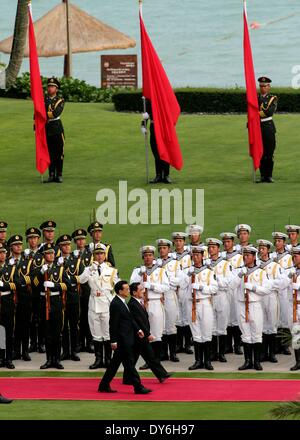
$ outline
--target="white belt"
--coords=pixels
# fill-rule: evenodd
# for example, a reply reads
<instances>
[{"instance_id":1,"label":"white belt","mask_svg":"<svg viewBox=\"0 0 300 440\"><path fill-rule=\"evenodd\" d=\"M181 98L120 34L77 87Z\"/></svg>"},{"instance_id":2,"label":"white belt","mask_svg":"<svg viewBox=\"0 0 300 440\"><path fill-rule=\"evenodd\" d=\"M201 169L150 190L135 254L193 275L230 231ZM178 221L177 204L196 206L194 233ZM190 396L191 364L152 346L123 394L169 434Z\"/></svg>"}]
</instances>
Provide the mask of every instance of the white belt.
<instances>
[{"instance_id":1,"label":"white belt","mask_svg":"<svg viewBox=\"0 0 300 440\"><path fill-rule=\"evenodd\" d=\"M159 301L164 298L163 297L163 296L159 298L148 298L148 301L155 301L155 300Z\"/></svg>"},{"instance_id":2,"label":"white belt","mask_svg":"<svg viewBox=\"0 0 300 440\"><path fill-rule=\"evenodd\" d=\"M0 292L0 297L8 295L12 293L11 291L7 291L3 292Z\"/></svg>"},{"instance_id":3,"label":"white belt","mask_svg":"<svg viewBox=\"0 0 300 440\"><path fill-rule=\"evenodd\" d=\"M55 118L50 119L46 122L50 122L55 121L60 119L60 117L57 117Z\"/></svg>"},{"instance_id":4,"label":"white belt","mask_svg":"<svg viewBox=\"0 0 300 440\"><path fill-rule=\"evenodd\" d=\"M265 122L270 121L273 119L272 117L269 117L261 119L261 122Z\"/></svg>"},{"instance_id":5,"label":"white belt","mask_svg":"<svg viewBox=\"0 0 300 440\"><path fill-rule=\"evenodd\" d=\"M50 296L56 296L60 295L60 292L50 292ZM44 292L40 292L41 297L42 296L44 296L47 294Z\"/></svg>"}]
</instances>

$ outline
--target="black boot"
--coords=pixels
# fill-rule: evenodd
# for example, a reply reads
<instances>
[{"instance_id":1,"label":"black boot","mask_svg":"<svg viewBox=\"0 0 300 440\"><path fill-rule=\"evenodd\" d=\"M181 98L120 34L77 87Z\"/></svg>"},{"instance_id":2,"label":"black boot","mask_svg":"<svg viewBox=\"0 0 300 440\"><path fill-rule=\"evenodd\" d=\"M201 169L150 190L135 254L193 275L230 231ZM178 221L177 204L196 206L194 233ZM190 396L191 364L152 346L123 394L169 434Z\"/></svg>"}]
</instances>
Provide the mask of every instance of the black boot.
<instances>
[{"instance_id":1,"label":"black boot","mask_svg":"<svg viewBox=\"0 0 300 440\"><path fill-rule=\"evenodd\" d=\"M46 362L44 364L40 366L40 369L45 369L52 368L52 359L50 351L50 350L47 346L46 355Z\"/></svg>"},{"instance_id":2,"label":"black boot","mask_svg":"<svg viewBox=\"0 0 300 440\"><path fill-rule=\"evenodd\" d=\"M213 366L211 364L211 342L206 342L202 345L204 346L204 365L205 369L210 370L214 370Z\"/></svg>"},{"instance_id":3,"label":"black boot","mask_svg":"<svg viewBox=\"0 0 300 440\"><path fill-rule=\"evenodd\" d=\"M295 355L296 363L293 367L290 368L290 371L293 371L300 370L300 349L296 349L298 350L294 350Z\"/></svg>"},{"instance_id":4,"label":"black boot","mask_svg":"<svg viewBox=\"0 0 300 440\"><path fill-rule=\"evenodd\" d=\"M272 334L270 335L269 336L269 362L273 363L277 363L278 361L275 355L275 346L276 334Z\"/></svg>"},{"instance_id":5,"label":"black boot","mask_svg":"<svg viewBox=\"0 0 300 440\"><path fill-rule=\"evenodd\" d=\"M104 365L106 369L109 365L111 360L112 352L110 340L104 342Z\"/></svg>"},{"instance_id":6,"label":"black boot","mask_svg":"<svg viewBox=\"0 0 300 440\"><path fill-rule=\"evenodd\" d=\"M161 352L162 342L160 341L156 341L152 343L152 347L154 352L155 357L159 362L161 358Z\"/></svg>"},{"instance_id":7,"label":"black boot","mask_svg":"<svg viewBox=\"0 0 300 440\"><path fill-rule=\"evenodd\" d=\"M253 367L252 356L252 344L244 343L244 354L245 360L244 364L240 367L237 369L241 371L254 368Z\"/></svg>"},{"instance_id":8,"label":"black boot","mask_svg":"<svg viewBox=\"0 0 300 440\"><path fill-rule=\"evenodd\" d=\"M269 335L263 333L262 340L261 352L260 357L260 362L265 362L269 360Z\"/></svg>"},{"instance_id":9,"label":"black boot","mask_svg":"<svg viewBox=\"0 0 300 440\"><path fill-rule=\"evenodd\" d=\"M103 342L95 341L94 340L95 357L95 361L91 366L90 364L89 369L93 369L104 368L103 357Z\"/></svg>"},{"instance_id":10,"label":"black boot","mask_svg":"<svg viewBox=\"0 0 300 440\"><path fill-rule=\"evenodd\" d=\"M255 343L254 346L254 369L258 371L264 370L260 363L260 361L261 345L263 344L259 343Z\"/></svg>"},{"instance_id":11,"label":"black boot","mask_svg":"<svg viewBox=\"0 0 300 440\"><path fill-rule=\"evenodd\" d=\"M176 334L172 334L167 336L168 340L170 355L170 361L174 362L178 362L180 361L179 359L176 355Z\"/></svg>"},{"instance_id":12,"label":"black boot","mask_svg":"<svg viewBox=\"0 0 300 440\"><path fill-rule=\"evenodd\" d=\"M191 346L192 332L191 334L190 326L185 326L184 329L184 348L184 352L187 354L193 354L193 349L192 351Z\"/></svg>"},{"instance_id":13,"label":"black boot","mask_svg":"<svg viewBox=\"0 0 300 440\"><path fill-rule=\"evenodd\" d=\"M242 346L241 336L241 332L239 326L234 326L232 332L233 330L234 348L234 353L238 355L242 355L243 353L241 346Z\"/></svg>"},{"instance_id":14,"label":"black boot","mask_svg":"<svg viewBox=\"0 0 300 440\"><path fill-rule=\"evenodd\" d=\"M218 338L217 336L213 336L212 339L210 346L211 351L210 356L210 360L213 361L217 361L218 359Z\"/></svg>"},{"instance_id":15,"label":"black boot","mask_svg":"<svg viewBox=\"0 0 300 440\"><path fill-rule=\"evenodd\" d=\"M195 363L187 369L191 370L201 369L204 367L203 360L203 344L196 342L194 342L195 361Z\"/></svg>"},{"instance_id":16,"label":"black boot","mask_svg":"<svg viewBox=\"0 0 300 440\"><path fill-rule=\"evenodd\" d=\"M55 356L52 359L52 367L60 370L64 369L64 367L61 363L59 357Z\"/></svg>"},{"instance_id":17,"label":"black boot","mask_svg":"<svg viewBox=\"0 0 300 440\"><path fill-rule=\"evenodd\" d=\"M219 338L219 353L218 358L221 363L227 362L227 360L225 356L226 340L227 339L226 335L220 335Z\"/></svg>"},{"instance_id":18,"label":"black boot","mask_svg":"<svg viewBox=\"0 0 300 440\"><path fill-rule=\"evenodd\" d=\"M159 183L163 181L162 176L161 174L158 174L155 176L156 177L149 181L151 182L148 182L154 184Z\"/></svg>"},{"instance_id":19,"label":"black boot","mask_svg":"<svg viewBox=\"0 0 300 440\"><path fill-rule=\"evenodd\" d=\"M0 368L4 368L5 366L5 350L1 349L0 350Z\"/></svg>"},{"instance_id":20,"label":"black boot","mask_svg":"<svg viewBox=\"0 0 300 440\"><path fill-rule=\"evenodd\" d=\"M31 361L31 358L29 354L28 349L27 351L23 351L22 358L24 361Z\"/></svg>"},{"instance_id":21,"label":"black boot","mask_svg":"<svg viewBox=\"0 0 300 440\"><path fill-rule=\"evenodd\" d=\"M229 353L233 353L233 346L232 342L233 336L233 331L234 327L230 326L228 326L227 329L226 341L226 345L225 354Z\"/></svg>"},{"instance_id":22,"label":"black boot","mask_svg":"<svg viewBox=\"0 0 300 440\"><path fill-rule=\"evenodd\" d=\"M177 326L177 342L176 353L182 353L184 352L183 341L183 328L185 327Z\"/></svg>"},{"instance_id":23,"label":"black boot","mask_svg":"<svg viewBox=\"0 0 300 440\"><path fill-rule=\"evenodd\" d=\"M6 368L11 369L15 369L15 365L12 363L12 359L11 358L7 358L9 359L6 359L5 366Z\"/></svg>"},{"instance_id":24,"label":"black boot","mask_svg":"<svg viewBox=\"0 0 300 440\"><path fill-rule=\"evenodd\" d=\"M169 360L168 349L168 335L163 335L162 338L162 346L161 361L165 361Z\"/></svg>"}]
</instances>

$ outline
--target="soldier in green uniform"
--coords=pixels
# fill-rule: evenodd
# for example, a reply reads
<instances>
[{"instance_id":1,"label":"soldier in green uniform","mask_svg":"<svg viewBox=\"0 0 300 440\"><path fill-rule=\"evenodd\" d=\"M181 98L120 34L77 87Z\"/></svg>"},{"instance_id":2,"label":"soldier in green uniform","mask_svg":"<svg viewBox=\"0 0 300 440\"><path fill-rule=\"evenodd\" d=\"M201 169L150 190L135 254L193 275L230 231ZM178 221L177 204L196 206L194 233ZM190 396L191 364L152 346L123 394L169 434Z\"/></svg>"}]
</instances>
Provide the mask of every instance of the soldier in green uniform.
<instances>
[{"instance_id":1,"label":"soldier in green uniform","mask_svg":"<svg viewBox=\"0 0 300 440\"><path fill-rule=\"evenodd\" d=\"M80 285L80 308L79 331L79 339L80 345L78 351L86 351L90 353L94 353L93 343L93 339L90 330L88 320L88 306L90 294L90 288L88 282ZM72 237L75 243L76 248L73 252L73 257L77 260L76 267L77 268L76 273L77 276L81 275L85 268L91 265L92 261L92 254L89 245L86 244L87 231L85 229L79 228L72 233Z\"/></svg>"},{"instance_id":2,"label":"soldier in green uniform","mask_svg":"<svg viewBox=\"0 0 300 440\"><path fill-rule=\"evenodd\" d=\"M39 288L41 300L40 307L40 315L45 324L46 348L46 362L39 368L43 369L52 368L63 369L64 367L60 362L61 340L61 334L63 322L63 303L62 298L70 284L70 280L63 266L59 266L55 261L55 249L53 244L49 243L44 245L41 251L44 257L44 263L41 268L37 268L33 275L33 281L35 286Z\"/></svg>"},{"instance_id":3,"label":"soldier in green uniform","mask_svg":"<svg viewBox=\"0 0 300 440\"><path fill-rule=\"evenodd\" d=\"M106 243L101 242L102 237L103 225L97 221L95 221L89 225L88 230L92 238L93 242L91 243L90 244L90 248L91 252L93 252L95 245L99 243L101 244L105 244L106 248L106 261L115 268L115 262L111 245Z\"/></svg>"},{"instance_id":4,"label":"soldier in green uniform","mask_svg":"<svg viewBox=\"0 0 300 440\"><path fill-rule=\"evenodd\" d=\"M6 222L2 221L0 221L0 243L3 244L4 247L7 247L6 237L7 233L7 229L8 225Z\"/></svg>"},{"instance_id":5,"label":"soldier in green uniform","mask_svg":"<svg viewBox=\"0 0 300 440\"><path fill-rule=\"evenodd\" d=\"M6 367L10 369L16 368L12 362L13 350L13 342L14 320L15 307L16 285L17 276L16 275L15 266L10 264L6 260L7 251L1 242L0 245L0 319L0 325L4 327L6 336L5 345L5 350L0 350L0 368Z\"/></svg>"},{"instance_id":6,"label":"soldier in green uniform","mask_svg":"<svg viewBox=\"0 0 300 440\"><path fill-rule=\"evenodd\" d=\"M259 182L273 183L273 177L272 179L274 162L273 158L276 145L276 129L273 120L273 115L277 109L277 96L270 94L271 83L271 79L266 77L260 77L258 80L260 88L260 93L258 97L259 103L259 112L261 123L261 128L263 144L263 155L260 164L260 168L261 178Z\"/></svg>"},{"instance_id":7,"label":"soldier in green uniform","mask_svg":"<svg viewBox=\"0 0 300 440\"><path fill-rule=\"evenodd\" d=\"M63 181L62 177L64 153L64 145L65 141L64 136L64 129L60 118L64 107L64 99L58 96L57 93L60 87L59 81L56 78L52 77L48 79L48 93L45 99L46 112L47 116L46 131L47 143L51 162L49 168L49 178L45 183L55 182L60 183Z\"/></svg>"},{"instance_id":8,"label":"soldier in green uniform","mask_svg":"<svg viewBox=\"0 0 300 440\"><path fill-rule=\"evenodd\" d=\"M40 250L46 244L53 244L55 252L55 256L56 258L60 256L60 251L59 246L54 243L55 239L55 229L57 225L55 224L57 223L52 220L47 220L40 225L40 229L42 232L43 237L44 241L40 246Z\"/></svg>"},{"instance_id":9,"label":"soldier in green uniform","mask_svg":"<svg viewBox=\"0 0 300 440\"><path fill-rule=\"evenodd\" d=\"M71 245L72 239L70 235L65 234L59 237L57 241L61 251L61 256L57 259L57 264L63 267L70 279L70 283L67 288L66 297L63 297L64 321L62 335L62 345L63 351L61 359L66 360L80 361L80 359L76 352L78 341L79 331L78 333L79 319L79 292L80 284L76 277L80 261L74 258L71 252Z\"/></svg>"}]
</instances>

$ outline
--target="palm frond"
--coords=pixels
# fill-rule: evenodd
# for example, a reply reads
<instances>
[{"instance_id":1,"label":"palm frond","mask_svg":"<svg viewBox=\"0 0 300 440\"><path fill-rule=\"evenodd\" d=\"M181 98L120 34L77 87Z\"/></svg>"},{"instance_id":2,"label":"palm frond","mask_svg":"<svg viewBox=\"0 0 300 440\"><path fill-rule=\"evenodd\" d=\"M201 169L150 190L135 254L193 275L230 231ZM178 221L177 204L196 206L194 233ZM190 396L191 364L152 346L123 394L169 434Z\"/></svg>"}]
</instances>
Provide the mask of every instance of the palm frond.
<instances>
[{"instance_id":1,"label":"palm frond","mask_svg":"<svg viewBox=\"0 0 300 440\"><path fill-rule=\"evenodd\" d=\"M281 404L274 408L270 411L271 417L275 419L286 419L290 417L294 419L300 419L300 401L292 401L290 402L286 402Z\"/></svg>"}]
</instances>

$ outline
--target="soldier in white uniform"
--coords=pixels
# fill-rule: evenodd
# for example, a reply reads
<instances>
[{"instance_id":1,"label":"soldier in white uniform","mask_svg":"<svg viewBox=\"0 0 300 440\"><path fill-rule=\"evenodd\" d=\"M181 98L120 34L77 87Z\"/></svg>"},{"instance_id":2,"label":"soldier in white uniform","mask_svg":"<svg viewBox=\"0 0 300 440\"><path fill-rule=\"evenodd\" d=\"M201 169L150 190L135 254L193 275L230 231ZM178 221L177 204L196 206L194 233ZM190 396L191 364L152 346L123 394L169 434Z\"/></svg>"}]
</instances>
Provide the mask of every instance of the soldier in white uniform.
<instances>
[{"instance_id":1,"label":"soldier in white uniform","mask_svg":"<svg viewBox=\"0 0 300 440\"><path fill-rule=\"evenodd\" d=\"M142 246L141 251L142 257L144 261L144 265L138 267L133 270L130 280L130 284L137 282L142 283L145 289L144 300L145 306L147 310L149 318L151 334L154 338L152 344L156 359L160 360L161 354L162 337L165 326L164 294L168 292L170 288L168 279L165 268L159 266L154 260L154 254L157 249L153 246ZM149 367L145 364L142 368L143 370Z\"/></svg>"},{"instance_id":2,"label":"soldier in white uniform","mask_svg":"<svg viewBox=\"0 0 300 440\"><path fill-rule=\"evenodd\" d=\"M93 263L88 267L86 267L84 271L78 278L81 284L88 282L91 290L89 300L88 319L91 332L94 341L95 355L95 362L88 368L93 369L107 367L111 358L111 352L109 328L109 311L110 303L114 295L114 286L119 280L117 268L112 267L105 261L106 257L107 249L104 244L99 243L95 245L93 252ZM104 349L104 363L103 360L103 347Z\"/></svg>"},{"instance_id":3,"label":"soldier in white uniform","mask_svg":"<svg viewBox=\"0 0 300 440\"><path fill-rule=\"evenodd\" d=\"M288 250L291 254L293 247L297 247L299 245L299 241L300 226L296 225L285 225L285 228L289 238L290 243L286 245L286 250Z\"/></svg>"},{"instance_id":4,"label":"soldier in white uniform","mask_svg":"<svg viewBox=\"0 0 300 440\"><path fill-rule=\"evenodd\" d=\"M286 242L288 238L287 234L280 232L273 232L272 234L274 241L275 251L270 255L273 260L277 262L284 271L285 271L293 266L292 256L291 255L286 248ZM279 325L278 330L279 335L283 333L289 332L288 305L288 289L282 289L279 296L280 308L280 321ZM279 337L275 339L279 347L276 348L276 352L286 355L291 355L288 345L285 340L285 337Z\"/></svg>"},{"instance_id":5,"label":"soldier in white uniform","mask_svg":"<svg viewBox=\"0 0 300 440\"><path fill-rule=\"evenodd\" d=\"M187 286L179 286L178 292L179 308L179 318L177 324L177 353L182 353L193 354L191 347L191 340L192 336L189 324L188 308L187 293ZM185 246L186 242L187 234L183 232L174 232L172 235L173 243L174 247L174 251L172 255L179 263L180 269L186 274L192 263L190 252Z\"/></svg>"},{"instance_id":6,"label":"soldier in white uniform","mask_svg":"<svg viewBox=\"0 0 300 440\"><path fill-rule=\"evenodd\" d=\"M251 245L250 242L251 226L246 224L239 224L235 226L235 233L236 233L239 240L239 244L236 245L235 248L237 251L241 252L243 247L250 245Z\"/></svg>"},{"instance_id":7,"label":"soldier in white uniform","mask_svg":"<svg viewBox=\"0 0 300 440\"><path fill-rule=\"evenodd\" d=\"M230 306L229 319L227 330L227 345L225 353L234 353L238 355L242 355L243 353L241 347L241 332L238 324L237 309L237 300L236 298L237 294L236 289L230 288L228 293ZM235 269L240 268L244 266L242 254L235 249L234 245L234 241L237 236L235 233L228 232L224 232L220 234L223 243L223 247L224 251L222 253L223 258L228 261L234 271Z\"/></svg>"},{"instance_id":8,"label":"soldier in white uniform","mask_svg":"<svg viewBox=\"0 0 300 440\"><path fill-rule=\"evenodd\" d=\"M173 362L179 362L179 359L176 355L176 338L177 330L176 326L179 316L178 293L179 286L184 282L180 265L178 260L174 259L170 253L172 242L166 239L158 239L156 242L159 252L159 259L157 259L157 264L165 269L169 282L169 290L164 293L165 324L162 339L162 355L161 360L169 360ZM170 356L168 355L170 350Z\"/></svg>"},{"instance_id":9,"label":"soldier in white uniform","mask_svg":"<svg viewBox=\"0 0 300 440\"><path fill-rule=\"evenodd\" d=\"M192 250L193 266L191 266L186 277L188 280L188 295L189 313L190 325L194 341L195 363L188 370L194 370L204 368L208 370L213 370L210 358L210 349L212 337L214 316L213 317L212 295L216 294L218 290L218 286L214 272L203 263L203 258L205 250L205 246L194 246Z\"/></svg>"},{"instance_id":10,"label":"soldier in white uniform","mask_svg":"<svg viewBox=\"0 0 300 440\"><path fill-rule=\"evenodd\" d=\"M279 314L280 310L279 297L281 290L285 288L283 276L285 276L279 264L272 260L270 256L271 249L273 245L269 240L259 239L257 242L259 253L259 267L264 270L272 283L272 289L270 294L263 297L262 301L263 313L263 340L261 357L261 361L268 361L276 364L278 361L275 355L276 336L279 323Z\"/></svg>"},{"instance_id":11,"label":"soldier in white uniform","mask_svg":"<svg viewBox=\"0 0 300 440\"><path fill-rule=\"evenodd\" d=\"M203 227L199 225L194 224L187 226L187 233L191 242L185 246L185 249L190 251L191 253L192 247L202 245L200 246L204 246L205 251L204 254L204 258L205 260L208 256L207 247L202 241L201 237L203 232Z\"/></svg>"},{"instance_id":12,"label":"soldier in white uniform","mask_svg":"<svg viewBox=\"0 0 300 440\"><path fill-rule=\"evenodd\" d=\"M290 285L289 292L289 327L291 331L292 337L292 345L294 349L295 356L296 362L294 366L290 368L291 371L295 371L300 370L300 246L293 247L292 251L294 266L289 271L288 277Z\"/></svg>"},{"instance_id":13,"label":"soldier in white uniform","mask_svg":"<svg viewBox=\"0 0 300 440\"><path fill-rule=\"evenodd\" d=\"M207 238L206 242L208 246L209 262L208 267L214 272L218 286L217 292L213 298L214 325L213 328L212 351L212 360L218 360L221 362L227 362L225 355L228 321L229 323L230 303L230 283L233 277L232 268L229 262L220 256L220 247L223 243L221 241L215 238Z\"/></svg>"},{"instance_id":14,"label":"soldier in white uniform","mask_svg":"<svg viewBox=\"0 0 300 440\"><path fill-rule=\"evenodd\" d=\"M263 321L263 313L262 302L263 296L271 294L271 284L265 271L256 265L256 254L257 250L252 246L245 246L243 250L244 267L238 271L232 282L232 287L238 288L238 311L239 325L242 332L242 339L244 346L245 363L238 370L244 370L253 368L252 351L254 351L254 369L259 370L263 370L260 361L260 354L262 341Z\"/></svg>"}]
</instances>

